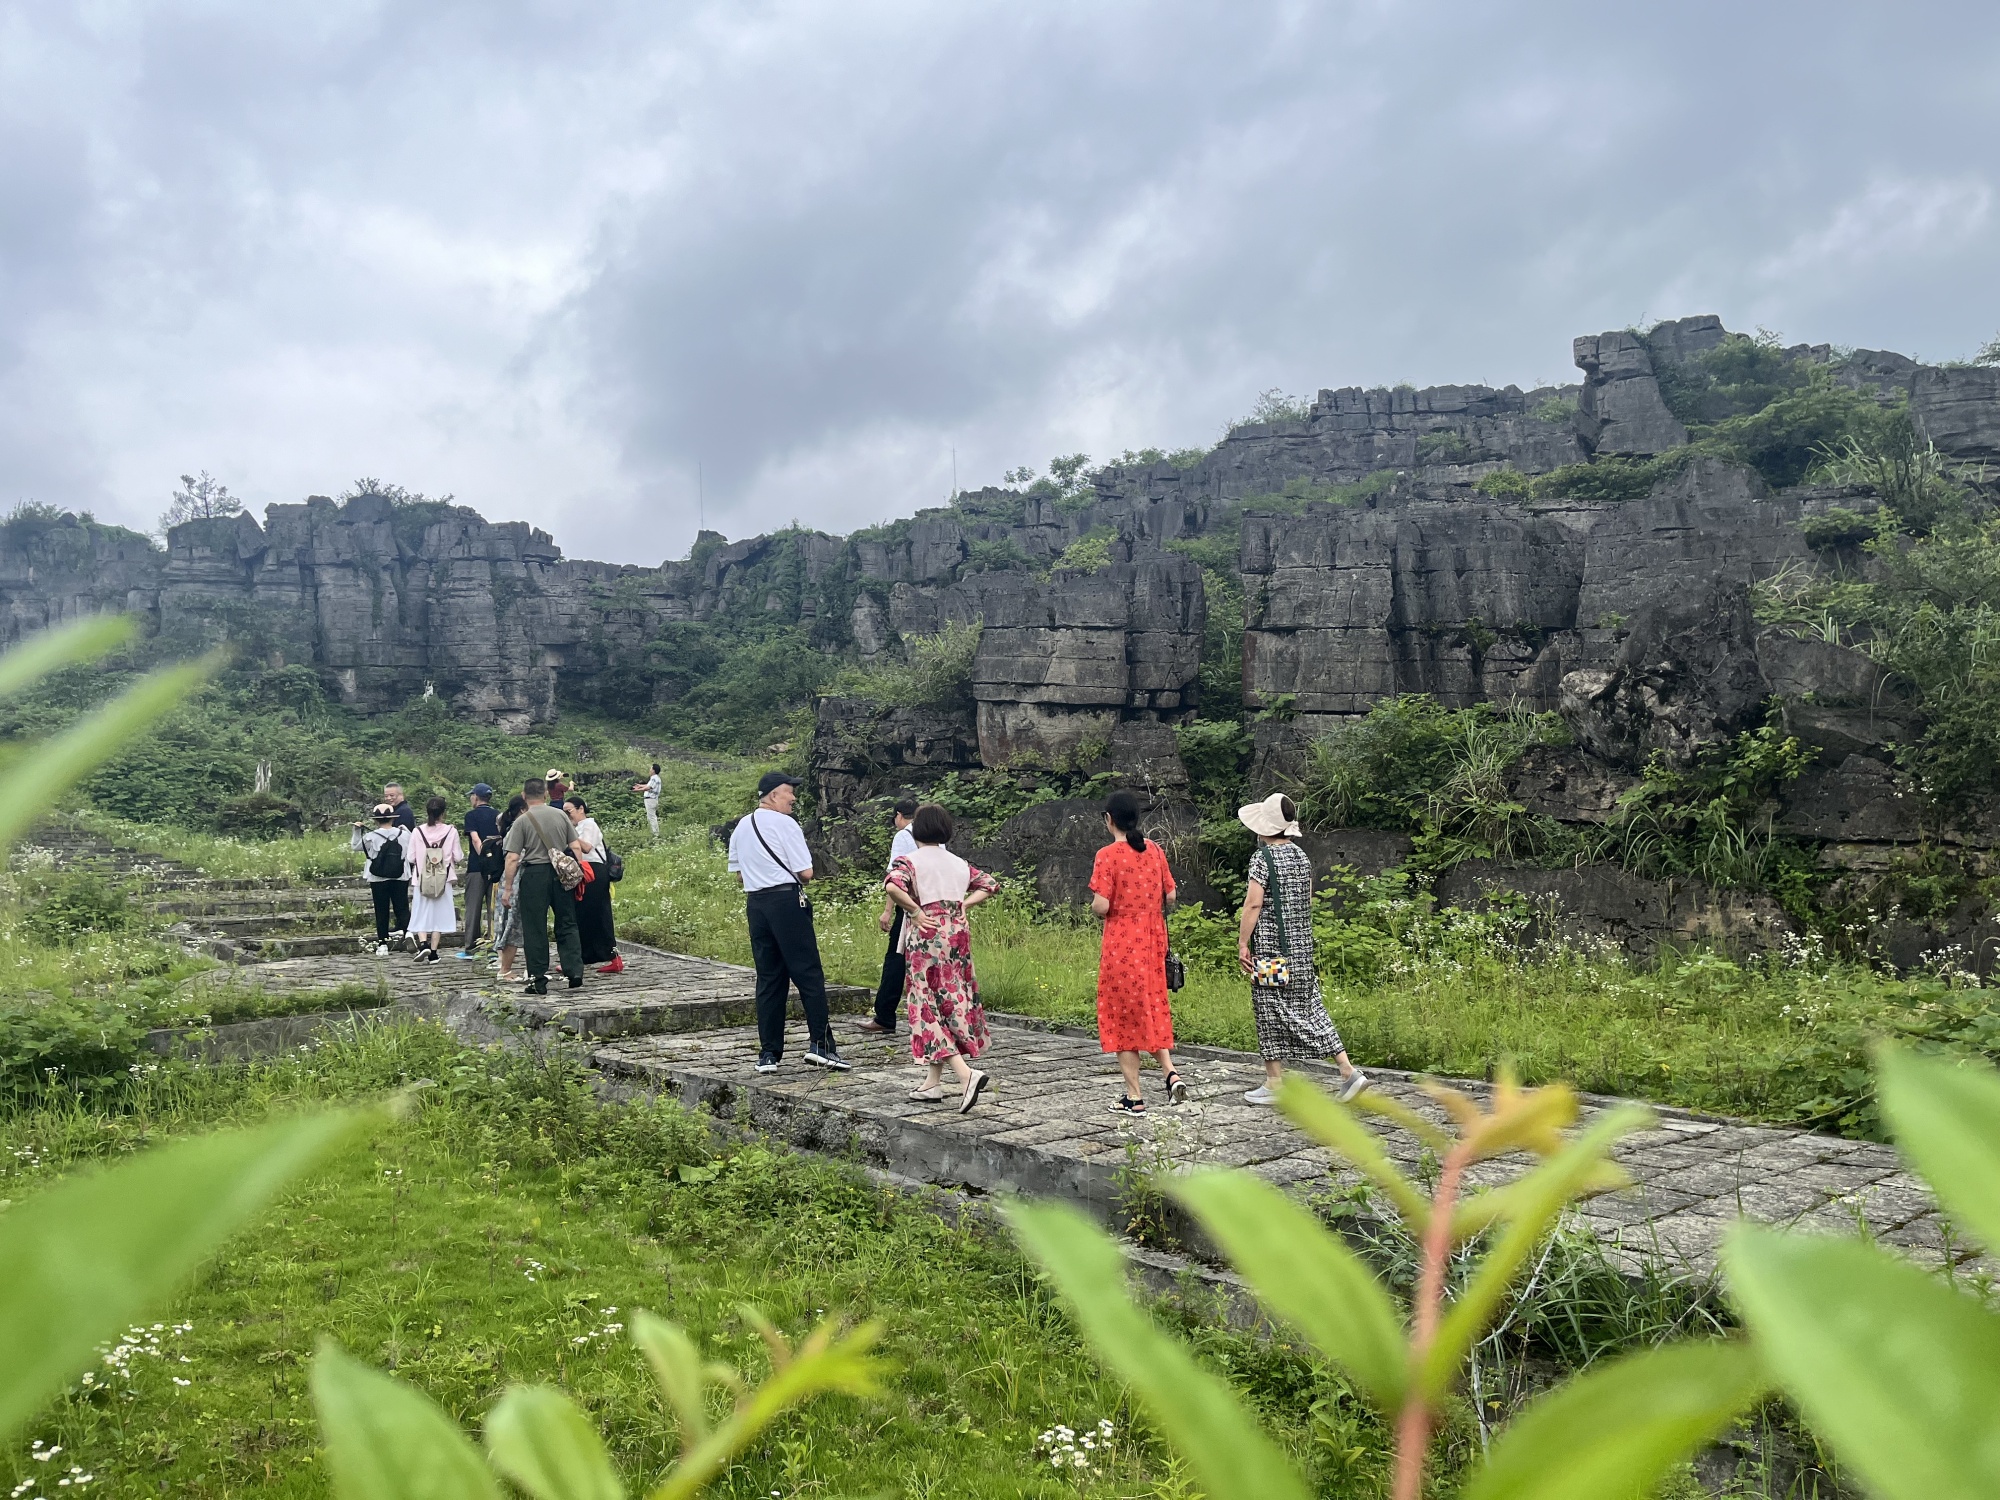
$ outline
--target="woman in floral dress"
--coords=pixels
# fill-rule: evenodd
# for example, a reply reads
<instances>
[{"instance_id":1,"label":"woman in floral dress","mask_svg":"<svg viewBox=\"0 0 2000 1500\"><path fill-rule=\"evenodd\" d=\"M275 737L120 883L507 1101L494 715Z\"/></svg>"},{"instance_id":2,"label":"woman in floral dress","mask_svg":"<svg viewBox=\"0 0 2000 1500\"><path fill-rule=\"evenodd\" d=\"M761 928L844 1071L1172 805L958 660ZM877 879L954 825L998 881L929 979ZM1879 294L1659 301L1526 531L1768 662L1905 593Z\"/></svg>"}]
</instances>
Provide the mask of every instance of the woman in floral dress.
<instances>
[{"instance_id":1,"label":"woman in floral dress","mask_svg":"<svg viewBox=\"0 0 2000 1500\"><path fill-rule=\"evenodd\" d=\"M920 806L909 828L918 848L895 859L885 882L888 898L905 912L902 944L906 961L905 998L913 1058L927 1066L926 1080L909 1097L922 1103L943 1100L942 1073L948 1063L960 1086L959 1113L970 1111L989 1084L988 1074L969 1065L988 1048L989 1032L978 994L965 913L994 894L997 882L945 848L953 832L952 818L942 807Z\"/></svg>"},{"instance_id":2,"label":"woman in floral dress","mask_svg":"<svg viewBox=\"0 0 2000 1500\"><path fill-rule=\"evenodd\" d=\"M1247 876L1246 896L1239 927L1239 963L1253 979L1250 999L1267 1080L1243 1096L1252 1105L1271 1105L1286 1062L1335 1058L1342 1074L1341 1100L1350 1100L1368 1086L1369 1080L1350 1060L1337 1027L1325 1009L1316 972L1312 917L1313 873L1309 857L1291 840L1301 832L1293 800L1276 792L1269 799L1239 808L1239 820L1259 837ZM1288 983L1281 985L1255 982L1255 959L1285 958Z\"/></svg>"},{"instance_id":3,"label":"woman in floral dress","mask_svg":"<svg viewBox=\"0 0 2000 1500\"><path fill-rule=\"evenodd\" d=\"M1173 1064L1174 1037L1165 974L1167 942L1164 909L1176 899L1177 888L1163 850L1139 832L1140 802L1135 792L1118 791L1106 801L1106 827L1115 840L1097 853L1090 883L1093 912L1104 921L1098 985L1098 1018L1102 1051L1116 1053L1125 1089L1112 1108L1128 1115L1147 1111L1140 1084L1140 1053L1151 1052L1159 1064L1169 1102L1184 1103L1188 1092Z\"/></svg>"}]
</instances>

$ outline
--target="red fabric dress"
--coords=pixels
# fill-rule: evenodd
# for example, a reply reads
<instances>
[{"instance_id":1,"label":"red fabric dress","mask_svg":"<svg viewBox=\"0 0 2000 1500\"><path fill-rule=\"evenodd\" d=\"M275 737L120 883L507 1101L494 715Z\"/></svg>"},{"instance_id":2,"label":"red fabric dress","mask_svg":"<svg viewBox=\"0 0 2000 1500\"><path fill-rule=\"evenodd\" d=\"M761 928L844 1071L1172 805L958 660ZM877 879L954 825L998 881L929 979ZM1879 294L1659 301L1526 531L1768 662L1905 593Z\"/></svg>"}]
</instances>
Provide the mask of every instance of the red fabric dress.
<instances>
[{"instance_id":1,"label":"red fabric dress","mask_svg":"<svg viewBox=\"0 0 2000 1500\"><path fill-rule=\"evenodd\" d=\"M1162 900L1177 891L1164 851L1150 840L1137 852L1122 838L1097 853L1089 888L1111 902L1104 922L1098 986L1098 1017L1101 1046L1105 1052L1163 1050L1175 1045L1165 976L1166 932Z\"/></svg>"}]
</instances>

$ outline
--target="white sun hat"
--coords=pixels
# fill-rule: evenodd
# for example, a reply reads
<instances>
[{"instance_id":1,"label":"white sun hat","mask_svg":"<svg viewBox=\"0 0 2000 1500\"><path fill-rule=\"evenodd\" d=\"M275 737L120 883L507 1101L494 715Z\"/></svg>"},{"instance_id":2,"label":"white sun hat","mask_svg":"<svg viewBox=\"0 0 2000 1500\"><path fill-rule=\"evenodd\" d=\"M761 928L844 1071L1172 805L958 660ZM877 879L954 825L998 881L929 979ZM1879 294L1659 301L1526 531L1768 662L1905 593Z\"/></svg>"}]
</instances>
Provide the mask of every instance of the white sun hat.
<instances>
[{"instance_id":1,"label":"white sun hat","mask_svg":"<svg viewBox=\"0 0 2000 1500\"><path fill-rule=\"evenodd\" d=\"M1302 831L1298 822L1285 816L1283 805L1286 799L1284 793L1275 793L1262 801L1239 807L1238 819L1252 831L1263 836L1298 836Z\"/></svg>"}]
</instances>

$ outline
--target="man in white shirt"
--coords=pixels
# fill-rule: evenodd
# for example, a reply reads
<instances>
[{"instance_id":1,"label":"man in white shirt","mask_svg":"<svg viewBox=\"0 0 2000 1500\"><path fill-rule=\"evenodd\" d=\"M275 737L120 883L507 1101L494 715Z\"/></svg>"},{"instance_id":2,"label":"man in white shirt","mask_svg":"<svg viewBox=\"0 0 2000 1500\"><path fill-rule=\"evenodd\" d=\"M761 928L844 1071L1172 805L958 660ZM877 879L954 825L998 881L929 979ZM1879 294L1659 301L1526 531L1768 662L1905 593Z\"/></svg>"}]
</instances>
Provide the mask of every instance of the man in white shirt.
<instances>
[{"instance_id":1,"label":"man in white shirt","mask_svg":"<svg viewBox=\"0 0 2000 1500\"><path fill-rule=\"evenodd\" d=\"M861 1022L854 1028L862 1034L884 1036L893 1034L904 991L907 963L901 944L903 910L885 898L883 910L878 919L878 926L888 934L888 945L874 1006L874 1016ZM916 798L905 796L893 808L894 830L887 863L891 869L898 857L914 853L917 846L909 827L919 807Z\"/></svg>"},{"instance_id":2,"label":"man in white shirt","mask_svg":"<svg viewBox=\"0 0 2000 1500\"><path fill-rule=\"evenodd\" d=\"M813 877L812 856L793 813L797 780L774 770L759 779L759 804L737 823L729 842L728 868L740 878L746 893L746 914L756 975L756 1007L760 1042L759 1073L776 1072L782 1059L789 988L796 984L808 1025L810 1044L804 1056L807 1064L844 1072L850 1067L840 1056L830 1028L824 977L805 886Z\"/></svg>"},{"instance_id":3,"label":"man in white shirt","mask_svg":"<svg viewBox=\"0 0 2000 1500\"><path fill-rule=\"evenodd\" d=\"M661 764L656 762L652 764L652 775L644 782L634 784L633 789L643 792L643 806L653 839L657 839L659 834L658 807L662 791Z\"/></svg>"}]
</instances>

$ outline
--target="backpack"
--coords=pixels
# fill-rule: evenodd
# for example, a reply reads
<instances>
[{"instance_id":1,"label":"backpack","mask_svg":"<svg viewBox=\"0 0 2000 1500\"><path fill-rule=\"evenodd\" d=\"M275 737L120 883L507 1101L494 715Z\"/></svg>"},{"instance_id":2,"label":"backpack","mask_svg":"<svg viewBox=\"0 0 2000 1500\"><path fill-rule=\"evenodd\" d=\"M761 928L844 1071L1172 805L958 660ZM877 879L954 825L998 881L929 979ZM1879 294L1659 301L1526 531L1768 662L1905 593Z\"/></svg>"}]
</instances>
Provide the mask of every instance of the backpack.
<instances>
[{"instance_id":1,"label":"backpack","mask_svg":"<svg viewBox=\"0 0 2000 1500\"><path fill-rule=\"evenodd\" d=\"M368 873L381 881L401 880L404 876L404 854L400 831L395 834L386 834L368 864Z\"/></svg>"},{"instance_id":2,"label":"backpack","mask_svg":"<svg viewBox=\"0 0 2000 1500\"><path fill-rule=\"evenodd\" d=\"M419 837L425 846L418 874L418 894L425 898L434 900L446 894L452 865L446 854L444 842L434 845L419 831Z\"/></svg>"}]
</instances>

